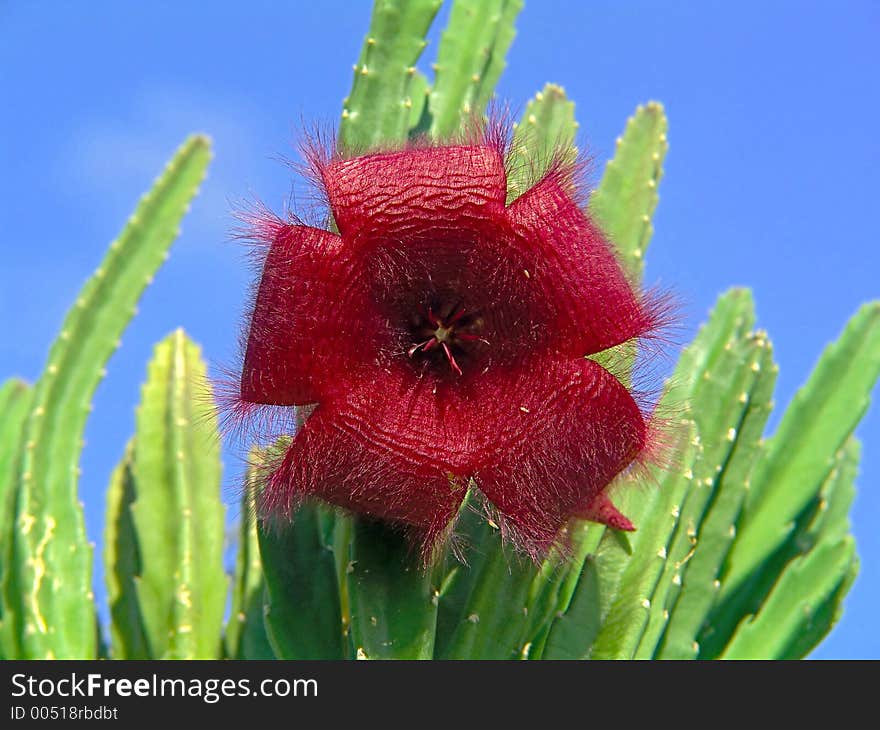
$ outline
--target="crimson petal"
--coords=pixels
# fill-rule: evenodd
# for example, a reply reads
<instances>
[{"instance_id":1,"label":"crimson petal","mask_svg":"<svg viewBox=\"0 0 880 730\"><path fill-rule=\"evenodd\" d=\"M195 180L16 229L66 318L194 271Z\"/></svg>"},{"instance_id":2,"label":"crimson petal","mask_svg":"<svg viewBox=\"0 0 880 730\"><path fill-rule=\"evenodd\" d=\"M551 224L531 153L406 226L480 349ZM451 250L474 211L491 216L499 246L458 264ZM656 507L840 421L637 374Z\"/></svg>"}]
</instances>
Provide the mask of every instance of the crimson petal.
<instances>
[{"instance_id":1,"label":"crimson petal","mask_svg":"<svg viewBox=\"0 0 880 730\"><path fill-rule=\"evenodd\" d=\"M277 405L298 405L315 402L339 386L338 374L360 362L369 362L383 327L382 320L373 310L360 269L350 257L341 239L335 234L306 226L286 225L280 227L267 254L251 320L241 380L241 397L247 402Z\"/></svg>"},{"instance_id":2,"label":"crimson petal","mask_svg":"<svg viewBox=\"0 0 880 730\"><path fill-rule=\"evenodd\" d=\"M262 497L264 510L289 513L301 499L313 495L340 507L407 526L416 531L427 555L445 533L461 504L472 475L517 543L537 559L555 543L564 524L574 516L600 521L620 530L633 527L612 505L603 490L645 445L647 428L639 408L625 388L597 363L586 359L567 361L544 358L530 358L519 371L497 368L485 374L483 380L455 385L429 376L414 379L403 367L391 366L380 382L361 381L317 408L293 442L282 464L268 483Z\"/></svg>"},{"instance_id":3,"label":"crimson petal","mask_svg":"<svg viewBox=\"0 0 880 730\"><path fill-rule=\"evenodd\" d=\"M317 406L293 441L283 461L262 492L262 510L289 514L304 497L313 496L352 511L403 525L418 541L427 557L436 542L444 535L466 495L466 481L459 478L469 439L461 437L464 424L460 417L445 419L443 399L436 399L430 380L416 379L402 369L392 370L387 379L376 383L364 380L358 384L350 381L345 392Z\"/></svg>"},{"instance_id":4,"label":"crimson petal","mask_svg":"<svg viewBox=\"0 0 880 730\"><path fill-rule=\"evenodd\" d=\"M655 317L634 293L602 232L582 211L567 191L564 175L559 172L551 172L507 208L507 218L513 230L511 245L521 260L527 261L529 281L536 301L553 304L545 327L555 338L558 352L572 356L593 354L646 333L656 326Z\"/></svg>"},{"instance_id":5,"label":"crimson petal","mask_svg":"<svg viewBox=\"0 0 880 730\"><path fill-rule=\"evenodd\" d=\"M503 392L493 388L492 396L479 404L481 429L494 434L493 453L487 453L476 475L478 486L501 515L515 540L537 559L554 544L563 525L573 516L587 517L619 529L632 529L631 523L614 509L603 490L633 459L647 442L647 426L638 405L618 380L590 359L556 360L541 358L526 364L532 375L522 376L521 389L513 381Z\"/></svg>"},{"instance_id":6,"label":"crimson petal","mask_svg":"<svg viewBox=\"0 0 880 730\"><path fill-rule=\"evenodd\" d=\"M502 158L498 150L488 145L470 146L462 145L419 149L373 154L330 162L319 169L334 218L342 236L350 240L375 243L422 240L457 240L464 231L484 229L487 220L494 221L503 211L506 195L506 177Z\"/></svg>"}]
</instances>

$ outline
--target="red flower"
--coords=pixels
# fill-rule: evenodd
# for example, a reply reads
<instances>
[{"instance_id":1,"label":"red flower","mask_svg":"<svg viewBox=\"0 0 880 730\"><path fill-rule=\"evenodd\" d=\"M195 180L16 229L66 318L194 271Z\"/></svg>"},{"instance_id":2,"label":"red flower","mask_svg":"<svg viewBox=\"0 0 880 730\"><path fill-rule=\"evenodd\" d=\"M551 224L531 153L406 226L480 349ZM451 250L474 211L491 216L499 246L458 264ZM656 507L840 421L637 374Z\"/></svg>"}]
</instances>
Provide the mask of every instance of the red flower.
<instances>
[{"instance_id":1,"label":"red flower","mask_svg":"<svg viewBox=\"0 0 880 730\"><path fill-rule=\"evenodd\" d=\"M622 382L587 356L652 332L658 315L629 284L603 235L575 202L572 166L559 164L509 206L503 146L487 137L473 144L420 147L348 158L313 156L313 165L339 233L263 217L258 230L268 249L250 323L239 394L244 404L317 405L264 485L260 505L262 512L289 516L304 498L314 496L332 504L407 527L417 537L426 557L447 534L472 480L495 509L506 533L536 559L547 552L570 517L583 517L625 530L635 529L603 493L608 484L647 447L647 419Z\"/></svg>"}]
</instances>

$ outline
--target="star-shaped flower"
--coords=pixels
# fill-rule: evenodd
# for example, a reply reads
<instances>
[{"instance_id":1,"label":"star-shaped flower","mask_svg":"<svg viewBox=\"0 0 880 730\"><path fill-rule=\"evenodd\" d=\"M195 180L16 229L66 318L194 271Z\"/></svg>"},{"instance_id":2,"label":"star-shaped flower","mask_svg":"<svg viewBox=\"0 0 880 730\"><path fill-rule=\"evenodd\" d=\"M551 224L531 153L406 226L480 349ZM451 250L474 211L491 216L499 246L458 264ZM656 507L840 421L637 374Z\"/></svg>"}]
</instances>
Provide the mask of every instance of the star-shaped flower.
<instances>
[{"instance_id":1,"label":"star-shaped flower","mask_svg":"<svg viewBox=\"0 0 880 730\"><path fill-rule=\"evenodd\" d=\"M535 559L545 554L572 516L595 520L625 531L634 527L607 499L605 487L647 447L648 421L626 386L589 356L653 332L659 317L627 280L603 234L577 204L571 164L556 164L532 187L508 206L504 148L489 135L473 144L421 146L348 158L315 156L314 167L339 233L265 217L258 229L268 248L250 322L240 385L242 402L284 407L318 404L262 487L261 512L291 516L302 499L312 496L343 508L405 526L428 555L446 537L471 483L493 504L507 534Z\"/></svg>"}]
</instances>

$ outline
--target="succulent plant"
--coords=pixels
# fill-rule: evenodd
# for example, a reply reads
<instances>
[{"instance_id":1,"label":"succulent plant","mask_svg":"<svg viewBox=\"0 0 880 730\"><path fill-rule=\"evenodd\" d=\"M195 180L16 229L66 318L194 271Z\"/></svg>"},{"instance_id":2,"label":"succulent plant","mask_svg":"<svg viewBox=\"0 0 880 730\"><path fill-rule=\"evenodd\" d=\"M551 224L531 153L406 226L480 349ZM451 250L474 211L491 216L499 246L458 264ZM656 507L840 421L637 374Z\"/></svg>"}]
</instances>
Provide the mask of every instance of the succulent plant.
<instances>
[{"instance_id":1,"label":"succulent plant","mask_svg":"<svg viewBox=\"0 0 880 730\"><path fill-rule=\"evenodd\" d=\"M287 520L265 519L258 508L267 474L310 414L299 405L289 433L271 443L250 444L250 466L242 495L234 574L227 576L223 564L225 510L220 495L220 437L200 348L178 329L157 345L142 390L135 431L110 483L103 550L110 622L100 626L92 584L93 549L87 538L76 485L82 436L95 389L140 296L166 255L210 160L210 142L196 135L185 142L137 209L65 319L42 374L33 387L13 378L0 387L0 654L5 658L468 658L499 659L678 658L798 658L808 655L836 622L859 566L848 519L861 447L853 435L880 372L880 302L863 304L828 348L771 435L766 433L777 371L768 333L756 329L751 292L736 288L722 294L694 341L684 349L660 397L659 412L676 413L664 463L623 475L608 488L617 508L639 529L630 533L585 520L568 521L560 542L530 560L475 508L475 483L454 520L462 554L447 548L424 566L405 537L385 523L307 500ZM416 68L440 0L378 0L339 125L337 152L347 158L420 139L442 142L487 110L513 37L521 0L454 0L431 80ZM667 149L667 122L662 104L651 102L637 107L584 210L612 244L620 266L634 285L640 282ZM574 104L557 85L549 84L529 101L513 135L507 162L507 203L520 198L553 157L572 153L577 129ZM625 344L590 356L627 385L638 353Z\"/></svg>"}]
</instances>

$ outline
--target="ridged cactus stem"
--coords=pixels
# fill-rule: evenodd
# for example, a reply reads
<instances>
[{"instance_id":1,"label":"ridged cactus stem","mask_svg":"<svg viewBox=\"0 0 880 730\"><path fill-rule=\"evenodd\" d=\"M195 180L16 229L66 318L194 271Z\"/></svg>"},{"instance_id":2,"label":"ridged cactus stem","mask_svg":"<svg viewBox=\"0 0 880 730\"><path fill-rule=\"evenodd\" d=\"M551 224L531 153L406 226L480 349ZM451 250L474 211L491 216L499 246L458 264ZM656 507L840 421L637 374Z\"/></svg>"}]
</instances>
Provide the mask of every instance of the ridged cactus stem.
<instances>
[{"instance_id":1,"label":"ridged cactus stem","mask_svg":"<svg viewBox=\"0 0 880 730\"><path fill-rule=\"evenodd\" d=\"M19 482L18 478L23 440L23 428L30 406L32 391L22 380L10 379L0 387L0 464L0 563L0 658L14 658L20 655L21 616L14 571L12 571L13 545Z\"/></svg>"},{"instance_id":2,"label":"ridged cactus stem","mask_svg":"<svg viewBox=\"0 0 880 730\"><path fill-rule=\"evenodd\" d=\"M151 192L145 196L120 237L112 243L104 261L85 286L63 324L60 335L51 348L47 366L35 387L33 408L28 419L20 477L20 489L13 568L17 575L23 629L22 655L29 658L84 658L96 656L95 609L91 583L92 548L86 536L82 505L76 496L82 438L94 391L105 373L104 366L118 345L121 333L134 313L136 302L167 255L168 248L178 233L178 226L205 172L210 155L208 140L193 136L181 148Z\"/></svg>"},{"instance_id":3,"label":"ridged cactus stem","mask_svg":"<svg viewBox=\"0 0 880 730\"><path fill-rule=\"evenodd\" d=\"M834 455L845 442L867 409L870 393L880 373L880 301L865 305L854 315L838 340L826 349L808 382L798 393L755 468L751 489L738 525L739 535L730 555L722 589L723 597L732 596L750 573L790 534L794 519L833 468Z\"/></svg>"},{"instance_id":4,"label":"ridged cactus stem","mask_svg":"<svg viewBox=\"0 0 880 730\"><path fill-rule=\"evenodd\" d=\"M107 586L107 597L111 615L110 630L111 641L110 654L115 659L147 659L151 658L143 617L137 595L136 578L141 572L141 555L130 507L136 496L132 468L134 445L131 441L127 446L123 459L113 472L107 494L107 509L104 539L105 578Z\"/></svg>"},{"instance_id":5,"label":"ridged cactus stem","mask_svg":"<svg viewBox=\"0 0 880 730\"><path fill-rule=\"evenodd\" d=\"M504 67L504 58L515 34L515 21L522 7L522 0L455 0L452 7L449 23L442 36L435 67L435 81L429 100L431 119L431 135L436 139L445 139L459 131L462 125L483 112L491 96Z\"/></svg>"},{"instance_id":6,"label":"ridged cactus stem","mask_svg":"<svg viewBox=\"0 0 880 730\"><path fill-rule=\"evenodd\" d=\"M506 165L507 173L507 203L511 203L537 181L555 159L574 159L577 152L575 141L578 126L575 117L575 104L567 99L564 89L556 84L547 84L528 104L516 127Z\"/></svg>"},{"instance_id":7,"label":"ridged cactus stem","mask_svg":"<svg viewBox=\"0 0 880 730\"><path fill-rule=\"evenodd\" d=\"M375 0L370 28L358 61L354 68L354 77L350 94L344 101L338 141L340 149L347 153L368 149L372 147L397 144L405 140L413 123L414 108L424 102L425 86L418 77L415 65L427 43L424 37L440 6L440 0Z\"/></svg>"},{"instance_id":8,"label":"ridged cactus stem","mask_svg":"<svg viewBox=\"0 0 880 730\"><path fill-rule=\"evenodd\" d=\"M258 449L252 449L240 506L237 553L232 588L232 601L224 638L226 657L236 659L272 659L274 655L265 630L263 602L266 588L260 553L255 505L259 487L258 473L261 455Z\"/></svg>"},{"instance_id":9,"label":"ridged cactus stem","mask_svg":"<svg viewBox=\"0 0 880 730\"><path fill-rule=\"evenodd\" d=\"M723 561L735 537L735 524L745 493L750 471L760 447L761 436L768 416L777 373L767 335L760 333L742 338L731 346L730 351L742 354L739 363L719 362L719 371L733 374L727 386L720 377L695 396L695 407L706 410L712 402L730 405L714 409L722 418L718 420L698 419L703 450L694 467L696 481L693 492L682 511L688 529L694 524L694 535L686 534L673 558L678 561L676 590L667 599L666 606L672 617L666 628L659 654L662 658L695 658L700 644L695 641L720 588L719 578ZM712 443L724 443L725 449L714 449ZM679 554L687 547L685 557Z\"/></svg>"},{"instance_id":10,"label":"ridged cactus stem","mask_svg":"<svg viewBox=\"0 0 880 730\"><path fill-rule=\"evenodd\" d=\"M424 570L402 536L383 525L357 518L352 527L350 562L346 568L345 581L351 614L351 640L357 659L428 659L433 657L439 592L431 571Z\"/></svg>"},{"instance_id":11,"label":"ridged cactus stem","mask_svg":"<svg viewBox=\"0 0 880 730\"><path fill-rule=\"evenodd\" d=\"M323 519L326 508L308 504L299 509L290 524L277 524L265 520L258 523L258 537L266 584L264 611L265 624L269 641L276 656L282 659L335 659L348 658L347 641L344 630L333 540L334 527L332 521Z\"/></svg>"},{"instance_id":12,"label":"ridged cactus stem","mask_svg":"<svg viewBox=\"0 0 880 730\"><path fill-rule=\"evenodd\" d=\"M156 346L138 412L132 470L135 494L131 509L141 560L135 582L151 656L158 658L214 658L220 656L220 639L227 584L222 562L225 511L220 498L219 441L213 405L205 400L206 374L198 347L179 329Z\"/></svg>"},{"instance_id":13,"label":"ridged cactus stem","mask_svg":"<svg viewBox=\"0 0 880 730\"><path fill-rule=\"evenodd\" d=\"M650 102L637 108L635 114L629 119L624 133L618 140L614 158L608 162L600 184L591 197L589 208L615 246L626 269L634 280L640 281L643 273L645 253L653 232L651 220L658 201L658 188L662 173L662 164L668 149L666 116L662 105L657 102Z\"/></svg>"}]
</instances>

